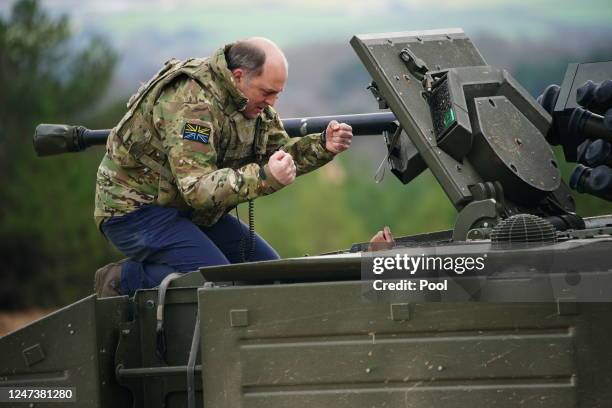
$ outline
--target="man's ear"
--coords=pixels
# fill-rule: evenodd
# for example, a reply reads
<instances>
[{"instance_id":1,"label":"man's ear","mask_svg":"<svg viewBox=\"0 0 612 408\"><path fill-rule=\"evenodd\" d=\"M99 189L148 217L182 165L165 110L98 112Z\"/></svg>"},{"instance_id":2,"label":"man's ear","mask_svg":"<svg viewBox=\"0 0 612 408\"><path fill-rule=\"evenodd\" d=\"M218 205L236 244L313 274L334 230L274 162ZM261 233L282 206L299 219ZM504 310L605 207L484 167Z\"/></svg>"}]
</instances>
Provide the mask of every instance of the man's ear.
<instances>
[{"instance_id":1,"label":"man's ear","mask_svg":"<svg viewBox=\"0 0 612 408\"><path fill-rule=\"evenodd\" d=\"M242 83L241 82L244 78L245 73L241 68L237 68L231 71L235 81L238 84Z\"/></svg>"}]
</instances>

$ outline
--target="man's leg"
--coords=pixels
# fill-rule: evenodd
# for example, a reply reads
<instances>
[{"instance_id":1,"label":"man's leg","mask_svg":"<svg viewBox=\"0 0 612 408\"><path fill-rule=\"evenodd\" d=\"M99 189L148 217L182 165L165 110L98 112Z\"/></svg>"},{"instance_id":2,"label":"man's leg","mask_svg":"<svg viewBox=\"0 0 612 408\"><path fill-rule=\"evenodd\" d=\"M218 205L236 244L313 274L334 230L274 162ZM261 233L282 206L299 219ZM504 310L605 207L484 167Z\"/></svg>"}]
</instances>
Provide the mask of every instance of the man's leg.
<instances>
[{"instance_id":1,"label":"man's leg","mask_svg":"<svg viewBox=\"0 0 612 408\"><path fill-rule=\"evenodd\" d=\"M214 243L231 263L239 263L244 262L243 258L242 247L244 247L244 256L248 258L249 254L249 231L248 226L232 215L226 214L221 217L217 223L209 227L201 227L201 229ZM280 259L278 253L263 239L258 235L254 235L253 256L246 261L258 261ZM240 245L243 240L244 244Z\"/></svg>"},{"instance_id":2,"label":"man's leg","mask_svg":"<svg viewBox=\"0 0 612 408\"><path fill-rule=\"evenodd\" d=\"M123 253L130 258L122 264L120 293L132 295L138 288L149 288L157 286L165 276L173 272L184 272L193 271L203 266L229 264L228 260L210 238L205 235L199 228L175 209L151 205L139 209L123 216L112 218L103 223L102 230L109 240Z\"/></svg>"}]
</instances>

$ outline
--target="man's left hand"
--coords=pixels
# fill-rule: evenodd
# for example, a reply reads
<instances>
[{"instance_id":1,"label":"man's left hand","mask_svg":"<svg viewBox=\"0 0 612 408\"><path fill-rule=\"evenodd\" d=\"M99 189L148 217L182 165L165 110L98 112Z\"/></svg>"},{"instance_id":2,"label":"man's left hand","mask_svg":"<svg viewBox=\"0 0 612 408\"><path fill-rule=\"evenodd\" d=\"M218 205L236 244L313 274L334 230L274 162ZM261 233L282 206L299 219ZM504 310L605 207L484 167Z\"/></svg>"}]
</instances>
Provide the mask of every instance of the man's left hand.
<instances>
[{"instance_id":1,"label":"man's left hand","mask_svg":"<svg viewBox=\"0 0 612 408\"><path fill-rule=\"evenodd\" d=\"M337 154L349 148L351 144L353 135L351 126L345 123L339 123L333 119L328 125L325 133L326 145L326 149L331 152Z\"/></svg>"}]
</instances>

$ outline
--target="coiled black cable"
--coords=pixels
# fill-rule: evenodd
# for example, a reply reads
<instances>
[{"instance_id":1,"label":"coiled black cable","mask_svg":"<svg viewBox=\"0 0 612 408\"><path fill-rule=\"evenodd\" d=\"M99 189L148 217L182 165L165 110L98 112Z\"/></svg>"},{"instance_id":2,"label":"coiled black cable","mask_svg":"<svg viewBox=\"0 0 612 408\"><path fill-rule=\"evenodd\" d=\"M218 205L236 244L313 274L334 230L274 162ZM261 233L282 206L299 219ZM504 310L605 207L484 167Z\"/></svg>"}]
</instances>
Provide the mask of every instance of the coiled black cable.
<instances>
[{"instance_id":1,"label":"coiled black cable","mask_svg":"<svg viewBox=\"0 0 612 408\"><path fill-rule=\"evenodd\" d=\"M255 240L254 219L254 204L253 200L249 200L248 204L249 214L248 212L249 232L249 250L248 259L249 261L253 259L254 251Z\"/></svg>"},{"instance_id":2,"label":"coiled black cable","mask_svg":"<svg viewBox=\"0 0 612 408\"><path fill-rule=\"evenodd\" d=\"M254 216L254 204L253 200L249 200L248 203L248 234L243 234L240 241L240 249L241 257L243 262L249 262L253 258L254 252L255 237ZM242 229L240 219L238 213L238 209L236 206L236 216L241 229ZM248 241L248 256L246 250L247 246L247 239Z\"/></svg>"}]
</instances>

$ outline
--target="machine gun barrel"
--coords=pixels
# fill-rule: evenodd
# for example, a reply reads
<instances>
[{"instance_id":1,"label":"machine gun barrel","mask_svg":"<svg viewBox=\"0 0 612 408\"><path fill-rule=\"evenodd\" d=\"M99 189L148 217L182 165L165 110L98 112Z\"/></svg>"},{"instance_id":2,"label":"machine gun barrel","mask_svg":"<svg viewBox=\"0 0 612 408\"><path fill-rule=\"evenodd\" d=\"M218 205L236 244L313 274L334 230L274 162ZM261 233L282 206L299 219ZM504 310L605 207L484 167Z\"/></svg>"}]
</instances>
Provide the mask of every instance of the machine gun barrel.
<instances>
[{"instance_id":1,"label":"machine gun barrel","mask_svg":"<svg viewBox=\"0 0 612 408\"><path fill-rule=\"evenodd\" d=\"M36 128L33 138L34 147L38 156L47 156L60 154L68 152L79 152L91 146L105 144L111 129L91 130L81 126L77 126L50 124L40 124ZM374 113L295 118L290 118L282 120L284 128L291 137L297 137L312 133L317 133L323 131L331 120L335 120L349 124L353 129L353 134L356 136L380 134L384 131L394 131L397 127L395 115L391 112Z\"/></svg>"}]
</instances>

